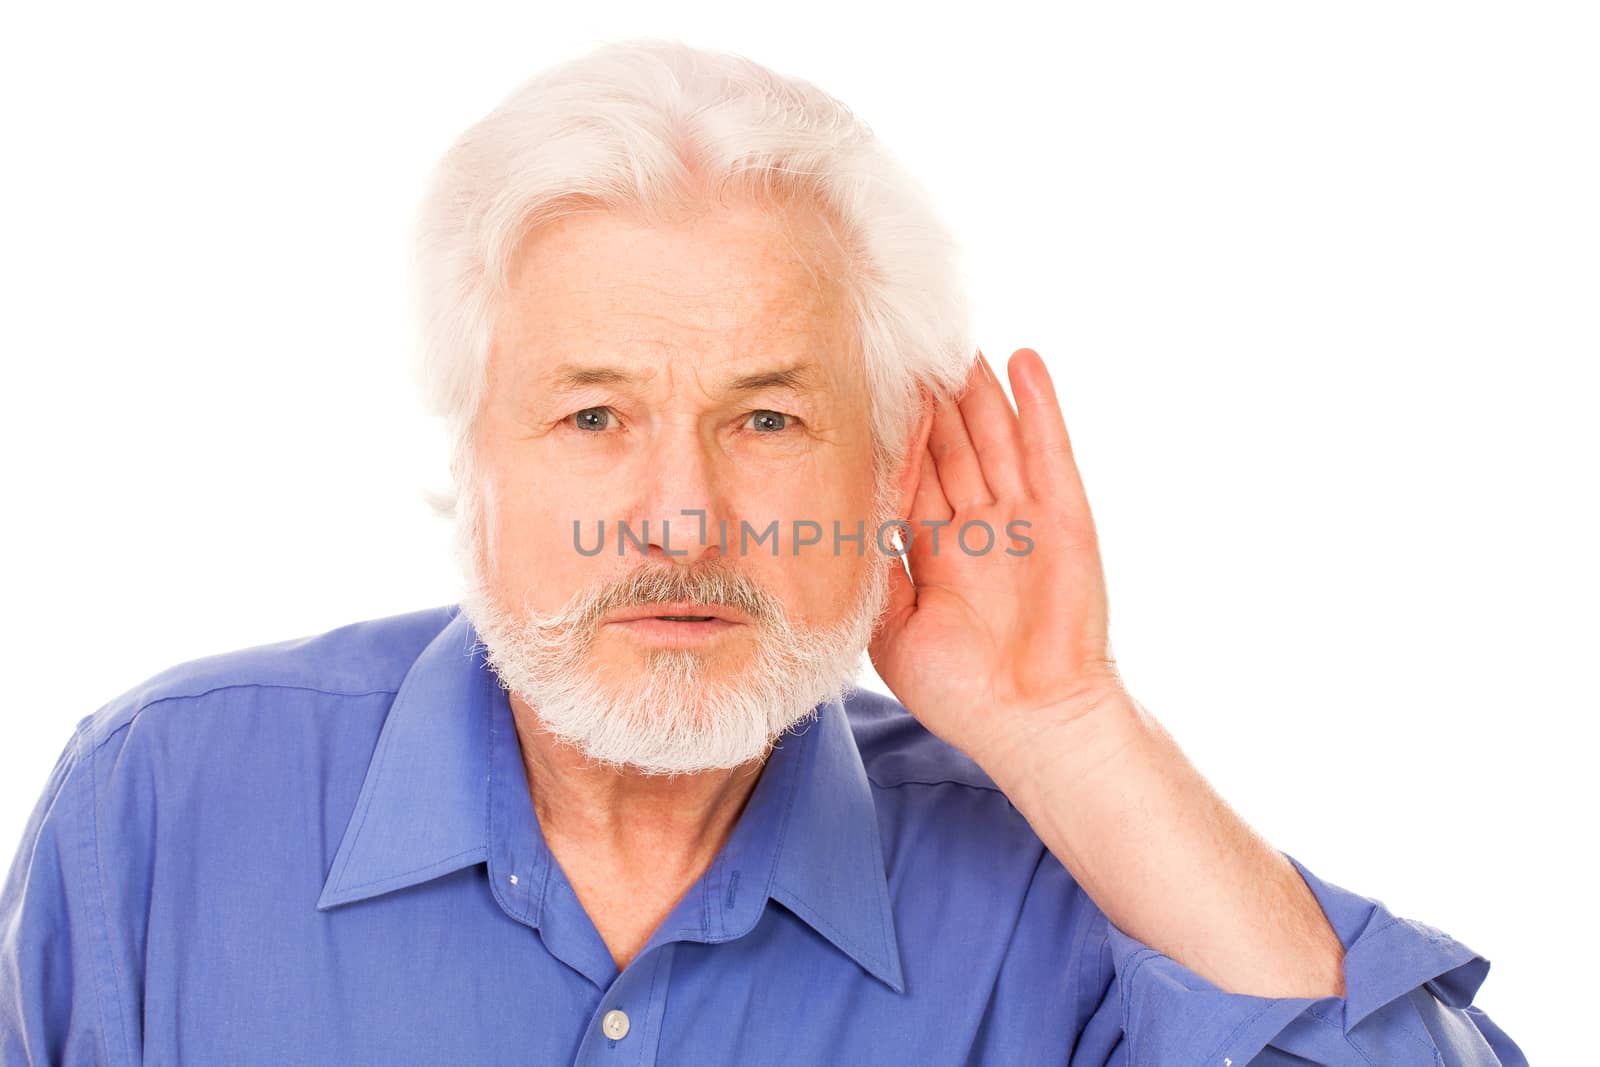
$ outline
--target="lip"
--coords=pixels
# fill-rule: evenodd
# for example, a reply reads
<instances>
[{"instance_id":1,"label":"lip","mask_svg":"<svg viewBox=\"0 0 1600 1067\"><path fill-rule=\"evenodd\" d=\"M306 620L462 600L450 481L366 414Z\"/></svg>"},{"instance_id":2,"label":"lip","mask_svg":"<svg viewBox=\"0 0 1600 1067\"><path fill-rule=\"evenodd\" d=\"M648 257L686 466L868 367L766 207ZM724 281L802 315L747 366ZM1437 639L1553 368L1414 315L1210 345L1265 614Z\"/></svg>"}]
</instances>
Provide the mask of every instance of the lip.
<instances>
[{"instance_id":1,"label":"lip","mask_svg":"<svg viewBox=\"0 0 1600 1067\"><path fill-rule=\"evenodd\" d=\"M692 602L673 602L638 606L619 610L608 618L607 622L618 623L642 621L654 621L667 622L658 616L710 616L714 622L719 621L731 624L741 624L747 620L735 610L719 605L696 604ZM669 625L690 626L711 624L681 623L669 623Z\"/></svg>"},{"instance_id":2,"label":"lip","mask_svg":"<svg viewBox=\"0 0 1600 1067\"><path fill-rule=\"evenodd\" d=\"M740 628L743 624L718 617L701 622L672 621L651 616L624 620L614 620L611 624L633 637L650 643L674 647L692 647L711 642Z\"/></svg>"}]
</instances>

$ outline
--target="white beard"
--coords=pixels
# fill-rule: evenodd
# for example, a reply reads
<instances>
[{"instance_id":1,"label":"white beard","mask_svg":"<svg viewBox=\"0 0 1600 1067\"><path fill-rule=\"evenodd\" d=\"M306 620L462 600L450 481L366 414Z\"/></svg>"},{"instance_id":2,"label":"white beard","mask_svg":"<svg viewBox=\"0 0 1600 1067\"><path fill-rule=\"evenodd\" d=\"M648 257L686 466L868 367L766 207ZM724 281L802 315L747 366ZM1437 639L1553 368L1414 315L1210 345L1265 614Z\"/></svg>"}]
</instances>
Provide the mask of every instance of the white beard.
<instances>
[{"instance_id":1,"label":"white beard","mask_svg":"<svg viewBox=\"0 0 1600 1067\"><path fill-rule=\"evenodd\" d=\"M780 602L726 561L712 560L687 570L655 564L576 595L555 613L509 612L489 595L481 578L474 574L461 608L473 624L502 685L535 711L543 727L593 760L649 774L675 774L730 768L764 758L781 734L811 716L818 706L841 698L856 681L864 653L888 600L888 558L868 553L867 573L848 615L833 627L811 628L792 626ZM649 649L646 668L619 686L604 682L586 663L604 617L624 607L675 601L720 604L741 610L751 621L756 650L743 667L723 679L707 680L704 653L688 648Z\"/></svg>"}]
</instances>

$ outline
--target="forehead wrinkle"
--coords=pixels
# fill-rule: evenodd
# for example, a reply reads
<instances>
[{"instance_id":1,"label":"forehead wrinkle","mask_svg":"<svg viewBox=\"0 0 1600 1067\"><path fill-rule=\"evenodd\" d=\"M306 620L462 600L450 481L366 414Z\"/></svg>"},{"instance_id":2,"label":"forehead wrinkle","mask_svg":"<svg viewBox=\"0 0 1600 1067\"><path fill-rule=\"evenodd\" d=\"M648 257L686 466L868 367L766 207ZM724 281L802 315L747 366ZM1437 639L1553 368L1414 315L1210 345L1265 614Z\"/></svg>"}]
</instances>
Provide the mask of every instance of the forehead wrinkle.
<instances>
[{"instance_id":1,"label":"forehead wrinkle","mask_svg":"<svg viewBox=\"0 0 1600 1067\"><path fill-rule=\"evenodd\" d=\"M698 378L703 367L735 361L746 353L775 360L772 366L758 368L763 374L809 364L807 373L790 374L784 384L796 386L815 384L821 370L811 350L831 343L839 332L826 307L774 293L752 310L750 301L726 300L718 322L686 321L671 308L641 309L622 299L613 300L611 309L578 308L538 332L568 352L604 347L616 351L638 350L651 354L637 363L691 368ZM625 365L636 361L626 359L609 363L602 359L596 364L614 368L609 374L563 362L545 373L552 382L572 384L622 384L626 378L644 377L640 369L629 370ZM695 352L700 358L688 360L671 357L677 351ZM754 388L754 383L735 382L730 387ZM748 378L756 372L747 371L735 377Z\"/></svg>"},{"instance_id":2,"label":"forehead wrinkle","mask_svg":"<svg viewBox=\"0 0 1600 1067\"><path fill-rule=\"evenodd\" d=\"M531 301L526 306L536 314L553 303L576 305L568 311L577 317L656 318L669 327L704 332L709 324L682 321L682 312L697 312L711 320L709 327L737 332L744 325L772 329L785 320L814 320L835 314L840 300L832 259L838 254L814 233L820 222L826 238L826 222L810 213L768 210L754 229L746 228L735 240L703 250L692 241L673 243L689 255L679 270L671 270L625 230L618 234L609 220L588 219L564 226L558 223L522 248L514 291ZM585 222L604 226L591 243ZM660 306L640 311L639 304Z\"/></svg>"},{"instance_id":3,"label":"forehead wrinkle","mask_svg":"<svg viewBox=\"0 0 1600 1067\"><path fill-rule=\"evenodd\" d=\"M768 346L774 338L826 335L832 332L831 307L799 294L750 285L746 283L690 292L639 282L615 283L567 291L534 312L536 317L554 320L540 326L541 334L582 338L584 342L614 345L675 346L691 336L697 346L711 345L737 351ZM649 293L648 300L638 299L641 291ZM570 294L581 298L569 301L562 299Z\"/></svg>"},{"instance_id":4,"label":"forehead wrinkle","mask_svg":"<svg viewBox=\"0 0 1600 1067\"><path fill-rule=\"evenodd\" d=\"M797 358L780 358L762 366L735 374L718 386L708 390L705 383L707 369L701 364L689 365L689 375L704 395L732 397L768 389L786 390L801 395L826 395L826 384L832 379L820 362L808 355ZM642 369L620 365L566 360L551 368L546 376L549 390L556 392L573 391L593 385L630 385L651 380L664 369L670 378L674 363Z\"/></svg>"}]
</instances>

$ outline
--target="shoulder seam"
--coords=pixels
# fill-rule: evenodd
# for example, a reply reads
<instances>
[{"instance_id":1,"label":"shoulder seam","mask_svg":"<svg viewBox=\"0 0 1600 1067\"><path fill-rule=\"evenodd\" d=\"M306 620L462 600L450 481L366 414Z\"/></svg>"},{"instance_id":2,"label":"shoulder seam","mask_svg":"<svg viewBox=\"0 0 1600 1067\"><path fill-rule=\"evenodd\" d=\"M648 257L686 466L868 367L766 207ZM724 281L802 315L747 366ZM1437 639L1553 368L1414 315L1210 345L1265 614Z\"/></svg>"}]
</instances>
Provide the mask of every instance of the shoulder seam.
<instances>
[{"instance_id":1,"label":"shoulder seam","mask_svg":"<svg viewBox=\"0 0 1600 1067\"><path fill-rule=\"evenodd\" d=\"M185 700L195 700L220 692L238 689L284 689L316 693L333 697L356 698L381 695L394 696L398 695L398 688L379 688L357 691L339 691L314 686L290 683L254 682L239 682L214 686L194 692L175 693L152 698L139 704L125 721L89 747L91 752L96 752L146 711L161 704Z\"/></svg>"},{"instance_id":2,"label":"shoulder seam","mask_svg":"<svg viewBox=\"0 0 1600 1067\"><path fill-rule=\"evenodd\" d=\"M116 960L116 943L111 930L110 912L106 905L106 896L102 868L96 763L99 746L83 746L83 740L92 719L82 724L74 735L81 749L87 747L87 756L78 762L87 780L80 787L87 800L85 813L88 833L82 847L91 864L93 904L90 908L100 940L92 971L102 1044L108 1063L126 1062L131 1055L132 1044L122 1006L121 979ZM104 967L110 962L110 999L116 1011L121 1048L117 1055L113 1055L105 1004Z\"/></svg>"}]
</instances>

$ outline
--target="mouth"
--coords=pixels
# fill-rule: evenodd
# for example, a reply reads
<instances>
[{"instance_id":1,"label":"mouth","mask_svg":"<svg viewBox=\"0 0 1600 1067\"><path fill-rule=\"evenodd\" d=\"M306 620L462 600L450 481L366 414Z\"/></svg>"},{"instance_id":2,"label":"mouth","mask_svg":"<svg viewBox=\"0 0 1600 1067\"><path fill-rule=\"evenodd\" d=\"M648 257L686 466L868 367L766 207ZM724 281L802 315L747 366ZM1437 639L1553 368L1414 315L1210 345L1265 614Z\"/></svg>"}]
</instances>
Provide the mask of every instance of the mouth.
<instances>
[{"instance_id":1,"label":"mouth","mask_svg":"<svg viewBox=\"0 0 1600 1067\"><path fill-rule=\"evenodd\" d=\"M720 605L677 602L643 605L621 610L607 620L608 624L636 639L650 643L678 647L684 647L711 641L744 625L747 619L740 613Z\"/></svg>"},{"instance_id":2,"label":"mouth","mask_svg":"<svg viewBox=\"0 0 1600 1067\"><path fill-rule=\"evenodd\" d=\"M643 620L656 620L685 623L702 623L714 621L722 621L736 624L745 622L747 618L741 613L721 605L674 602L642 605L620 610L612 614L607 621L615 623L622 623Z\"/></svg>"}]
</instances>

